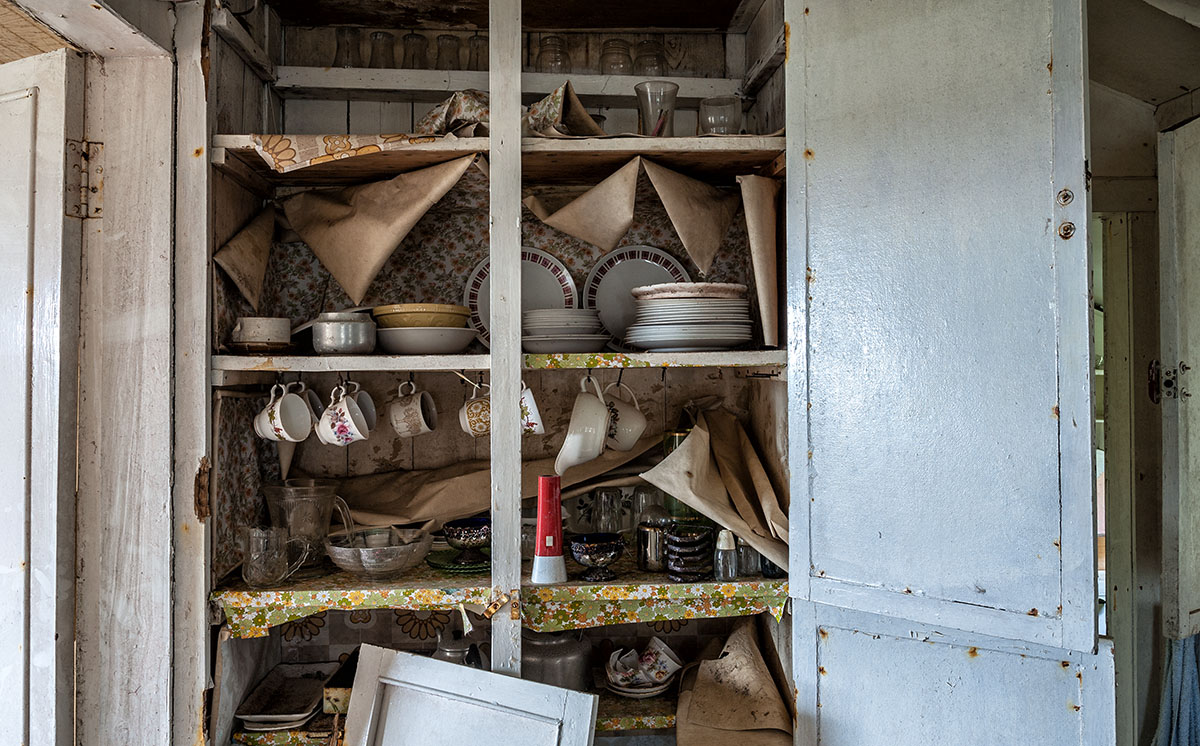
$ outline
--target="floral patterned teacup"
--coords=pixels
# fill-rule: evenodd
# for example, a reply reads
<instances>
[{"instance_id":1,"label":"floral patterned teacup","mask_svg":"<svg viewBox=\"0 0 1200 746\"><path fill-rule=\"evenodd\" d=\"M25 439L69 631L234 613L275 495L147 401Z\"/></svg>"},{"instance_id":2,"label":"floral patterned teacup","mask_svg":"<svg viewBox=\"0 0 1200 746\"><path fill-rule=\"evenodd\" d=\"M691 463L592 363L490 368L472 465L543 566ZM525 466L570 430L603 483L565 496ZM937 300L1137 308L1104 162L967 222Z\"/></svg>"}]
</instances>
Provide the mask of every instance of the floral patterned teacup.
<instances>
[{"instance_id":1,"label":"floral patterned teacup","mask_svg":"<svg viewBox=\"0 0 1200 746\"><path fill-rule=\"evenodd\" d=\"M311 412L303 398L289 391L290 385L277 384L272 387L270 400L265 408L255 417L254 427L258 435L266 440L299 442L307 438L313 427Z\"/></svg>"},{"instance_id":2,"label":"floral patterned teacup","mask_svg":"<svg viewBox=\"0 0 1200 746\"><path fill-rule=\"evenodd\" d=\"M389 407L389 418L392 426L401 437L414 437L433 431L437 425L437 411L432 396L426 391L418 392L414 383L409 381L400 384L398 392L400 398Z\"/></svg>"},{"instance_id":3,"label":"floral patterned teacup","mask_svg":"<svg viewBox=\"0 0 1200 746\"><path fill-rule=\"evenodd\" d=\"M544 423L531 389L522 381L522 389L520 399L520 411L522 422L522 430L524 435L541 435L545 433Z\"/></svg>"},{"instance_id":4,"label":"floral patterned teacup","mask_svg":"<svg viewBox=\"0 0 1200 746\"><path fill-rule=\"evenodd\" d=\"M490 434L490 396L479 393L484 389L490 390L490 384L483 384L476 387L474 396L465 402L459 413L460 424L464 432L475 437L481 437Z\"/></svg>"},{"instance_id":5,"label":"floral patterned teacup","mask_svg":"<svg viewBox=\"0 0 1200 746\"><path fill-rule=\"evenodd\" d=\"M333 389L329 405L323 413L316 429L317 435L321 442L330 445L345 446L355 441L364 440L369 436L365 419L360 408L353 397L347 395L345 386L338 386Z\"/></svg>"}]
</instances>

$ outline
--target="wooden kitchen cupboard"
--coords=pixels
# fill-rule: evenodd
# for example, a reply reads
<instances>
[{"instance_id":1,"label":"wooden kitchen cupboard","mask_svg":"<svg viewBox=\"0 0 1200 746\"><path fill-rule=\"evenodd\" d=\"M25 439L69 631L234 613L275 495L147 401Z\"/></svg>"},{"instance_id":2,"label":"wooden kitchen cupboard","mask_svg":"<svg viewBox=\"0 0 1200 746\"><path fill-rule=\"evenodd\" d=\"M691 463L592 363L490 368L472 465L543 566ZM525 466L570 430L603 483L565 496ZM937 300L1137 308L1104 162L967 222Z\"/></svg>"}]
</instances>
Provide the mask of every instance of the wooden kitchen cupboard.
<instances>
[{"instance_id":1,"label":"wooden kitchen cupboard","mask_svg":"<svg viewBox=\"0 0 1200 746\"><path fill-rule=\"evenodd\" d=\"M590 368L609 381L622 374L654 402L653 426L668 427L684 401L699 391L719 393L746 417L791 497L791 572L786 584L744 584L728 610L758 614L790 600L774 645L796 691L796 744L1106 742L1112 727L1112 648L1096 644L1084 90L1082 9L1078 0L1028 0L1000 5L979 0L904 8L860 2L733 2L696 8L670 2L647 6L497 1L456 11L366 3L350 18L318 3L266 4L239 19L228 10L181 3L177 9L179 159L176 264L176 506L190 510L176 532L175 734L180 743L202 725L204 692L220 657L239 661L218 680L209 737L227 734L240 695L281 652L280 635L209 643L223 617L239 635L305 619L400 606L423 613L505 595L520 602L520 615L505 606L491 621L493 671L520 672L520 625L556 603L565 614L590 599L523 586L519 551L521 455L555 443L521 444L516 401L523 380L560 402ZM226 412L249 407L263 384L299 375L324 393L340 373L358 377L375 393L416 375L452 416L464 393L454 372L485 373L492 386L493 431L485 443L448 433L437 448L347 454L340 464L305 455L306 466L341 475L473 457L490 462L494 561L490 580L449 588L395 582L399 602L352 587L296 587L288 594L229 593L214 563L228 552L216 539ZM591 184L638 153L723 186L741 174L764 173L784 180L780 236L784 348L774 350L549 360L521 354L518 256L533 224L519 202L530 188ZM486 150L489 176L469 178L489 229L471 250L492 260L494 288L491 353L434 358L250 358L213 354L231 310L211 255L267 201L315 184L350 184ZM611 35L662 37L680 85L696 92L676 120L677 135L695 123L686 112L702 94L742 91L753 96L746 115L750 132L784 134L735 140L550 140L521 138L520 107L553 90L545 75L531 72L540 34L565 33L572 56L571 80L588 108L600 106L619 132L633 123L632 83L596 74L595 44ZM433 104L465 86L489 90L490 136L421 145L385 159L345 158L283 174L266 169L250 135L379 134L408 131ZM464 39L485 27L490 45L489 72L330 68L337 24L438 33L450 27ZM715 588L700 588L660 617L695 617L692 601L713 602ZM649 621L636 604L624 603L629 617L583 617L594 623ZM669 587L628 590L629 601Z\"/></svg>"}]
</instances>

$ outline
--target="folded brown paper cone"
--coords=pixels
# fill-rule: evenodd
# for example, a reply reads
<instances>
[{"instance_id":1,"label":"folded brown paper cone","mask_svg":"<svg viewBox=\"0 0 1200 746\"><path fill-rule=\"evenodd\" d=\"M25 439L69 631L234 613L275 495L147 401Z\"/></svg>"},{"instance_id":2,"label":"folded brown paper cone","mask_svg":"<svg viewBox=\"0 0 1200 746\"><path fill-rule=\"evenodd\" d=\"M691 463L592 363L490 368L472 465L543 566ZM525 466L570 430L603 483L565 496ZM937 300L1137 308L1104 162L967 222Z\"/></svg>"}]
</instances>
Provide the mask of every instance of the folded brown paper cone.
<instances>
[{"instance_id":1,"label":"folded brown paper cone","mask_svg":"<svg viewBox=\"0 0 1200 746\"><path fill-rule=\"evenodd\" d=\"M605 254L615 248L632 224L633 220L636 189L641 159L636 157L619 170L585 193L552 214L537 196L528 196L523 203L543 222L559 230L596 246Z\"/></svg>"},{"instance_id":2,"label":"folded brown paper cone","mask_svg":"<svg viewBox=\"0 0 1200 746\"><path fill-rule=\"evenodd\" d=\"M263 210L221 248L214 256L214 260L230 277L238 289L254 309L258 311L275 225L276 212L273 206Z\"/></svg>"},{"instance_id":3,"label":"folded brown paper cone","mask_svg":"<svg viewBox=\"0 0 1200 746\"><path fill-rule=\"evenodd\" d=\"M392 179L331 191L311 191L300 194L284 202L284 211L291 225L356 305L361 305L370 285L388 259L416 223L452 188L475 159L473 154L449 162L400 175Z\"/></svg>"},{"instance_id":4,"label":"folded brown paper cone","mask_svg":"<svg viewBox=\"0 0 1200 746\"><path fill-rule=\"evenodd\" d=\"M765 537L772 537L787 543L787 517L780 508L773 489L759 458L744 429L733 415L720 409L705 414L711 437L712 451L724 484L738 513L755 532Z\"/></svg>"},{"instance_id":5,"label":"folded brown paper cone","mask_svg":"<svg viewBox=\"0 0 1200 746\"><path fill-rule=\"evenodd\" d=\"M676 721L678 743L682 746L725 746L735 739L738 746L783 746L792 744L792 720L777 684L764 660L753 619L743 619L738 622L730 636L719 659L702 661L694 673L689 672L682 681Z\"/></svg>"},{"instance_id":6,"label":"folded brown paper cone","mask_svg":"<svg viewBox=\"0 0 1200 746\"><path fill-rule=\"evenodd\" d=\"M702 275L706 275L738 209L740 198L738 194L727 194L706 183L680 174L647 160L643 160L645 170L658 194L683 245Z\"/></svg>"},{"instance_id":7,"label":"folded brown paper cone","mask_svg":"<svg viewBox=\"0 0 1200 746\"><path fill-rule=\"evenodd\" d=\"M763 520L753 516L743 517L736 508L713 454L708 418L711 413L702 413L692 431L678 448L652 469L641 475L643 479L728 529L747 542L757 551L782 568L788 568L788 545L774 537L770 528Z\"/></svg>"},{"instance_id":8,"label":"folded brown paper cone","mask_svg":"<svg viewBox=\"0 0 1200 746\"><path fill-rule=\"evenodd\" d=\"M781 185L777 180L763 176L745 175L737 177L740 186L748 232L748 237L765 345L775 347L779 346L778 319L778 305L776 198Z\"/></svg>"},{"instance_id":9,"label":"folded brown paper cone","mask_svg":"<svg viewBox=\"0 0 1200 746\"><path fill-rule=\"evenodd\" d=\"M602 137L606 134L586 110L575 93L572 84L568 81L543 99L530 106L524 119L524 136L539 136L556 138L567 137Z\"/></svg>"}]
</instances>

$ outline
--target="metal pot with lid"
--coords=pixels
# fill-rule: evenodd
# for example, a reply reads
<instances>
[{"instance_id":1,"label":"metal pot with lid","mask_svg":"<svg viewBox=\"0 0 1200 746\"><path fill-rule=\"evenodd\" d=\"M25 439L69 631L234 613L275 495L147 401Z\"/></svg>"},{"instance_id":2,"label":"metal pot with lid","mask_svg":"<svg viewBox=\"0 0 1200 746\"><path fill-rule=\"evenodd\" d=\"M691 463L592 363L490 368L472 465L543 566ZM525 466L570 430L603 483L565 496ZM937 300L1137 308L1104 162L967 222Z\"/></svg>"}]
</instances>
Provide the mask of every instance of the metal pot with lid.
<instances>
[{"instance_id":1,"label":"metal pot with lid","mask_svg":"<svg viewBox=\"0 0 1200 746\"><path fill-rule=\"evenodd\" d=\"M578 632L560 632L542 633L522 628L521 672L523 679L530 680L579 691L588 691L592 688L591 661L591 644Z\"/></svg>"}]
</instances>

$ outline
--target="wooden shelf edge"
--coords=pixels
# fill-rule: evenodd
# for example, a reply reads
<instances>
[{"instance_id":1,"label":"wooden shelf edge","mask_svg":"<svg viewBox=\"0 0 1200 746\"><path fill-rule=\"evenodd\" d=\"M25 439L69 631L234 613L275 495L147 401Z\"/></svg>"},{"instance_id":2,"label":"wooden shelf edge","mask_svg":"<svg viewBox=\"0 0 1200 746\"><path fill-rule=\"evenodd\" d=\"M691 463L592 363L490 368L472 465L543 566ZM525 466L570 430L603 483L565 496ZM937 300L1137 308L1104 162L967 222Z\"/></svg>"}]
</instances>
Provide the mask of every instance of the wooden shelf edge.
<instances>
[{"instance_id":1,"label":"wooden shelf edge","mask_svg":"<svg viewBox=\"0 0 1200 746\"><path fill-rule=\"evenodd\" d=\"M212 371L287 372L328 372L379 371L383 372L485 370L491 366L491 356L487 354L459 355L396 356L388 355L269 356L213 355Z\"/></svg>"}]
</instances>

